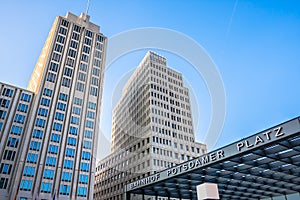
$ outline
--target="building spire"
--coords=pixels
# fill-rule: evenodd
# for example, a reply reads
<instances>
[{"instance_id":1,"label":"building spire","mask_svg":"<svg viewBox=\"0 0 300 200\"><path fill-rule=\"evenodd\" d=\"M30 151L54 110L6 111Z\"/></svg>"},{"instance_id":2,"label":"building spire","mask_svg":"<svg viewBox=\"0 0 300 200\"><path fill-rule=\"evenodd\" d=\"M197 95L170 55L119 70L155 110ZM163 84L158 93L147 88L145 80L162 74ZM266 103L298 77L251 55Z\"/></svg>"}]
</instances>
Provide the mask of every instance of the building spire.
<instances>
[{"instance_id":1,"label":"building spire","mask_svg":"<svg viewBox=\"0 0 300 200\"><path fill-rule=\"evenodd\" d=\"M86 13L88 15L89 8L90 4L90 0L88 0L87 4Z\"/></svg>"}]
</instances>

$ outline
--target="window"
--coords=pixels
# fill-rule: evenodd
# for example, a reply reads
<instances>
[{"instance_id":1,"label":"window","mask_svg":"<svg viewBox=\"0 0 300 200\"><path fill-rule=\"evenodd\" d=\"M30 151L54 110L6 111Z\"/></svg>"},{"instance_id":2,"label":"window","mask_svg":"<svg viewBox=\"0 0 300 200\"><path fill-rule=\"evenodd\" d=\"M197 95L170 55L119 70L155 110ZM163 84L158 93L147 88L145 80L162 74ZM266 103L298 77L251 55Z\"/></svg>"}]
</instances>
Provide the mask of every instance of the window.
<instances>
[{"instance_id":1,"label":"window","mask_svg":"<svg viewBox=\"0 0 300 200\"><path fill-rule=\"evenodd\" d=\"M74 31L78 32L79 34L81 30L81 27L77 25L74 26Z\"/></svg>"},{"instance_id":2,"label":"window","mask_svg":"<svg viewBox=\"0 0 300 200\"><path fill-rule=\"evenodd\" d=\"M90 160L91 156L90 152L82 151L81 159L82 158L84 160Z\"/></svg>"},{"instance_id":3,"label":"window","mask_svg":"<svg viewBox=\"0 0 300 200\"><path fill-rule=\"evenodd\" d=\"M3 122L0 122L0 131L1 131L3 126Z\"/></svg>"},{"instance_id":4,"label":"window","mask_svg":"<svg viewBox=\"0 0 300 200\"><path fill-rule=\"evenodd\" d=\"M61 132L59 131L62 131L62 124L55 122L53 124L53 130Z\"/></svg>"},{"instance_id":5,"label":"window","mask_svg":"<svg viewBox=\"0 0 300 200\"><path fill-rule=\"evenodd\" d=\"M48 166L55 166L56 164L56 160L58 160L54 157L48 156L47 155L45 163L47 167Z\"/></svg>"},{"instance_id":6,"label":"window","mask_svg":"<svg viewBox=\"0 0 300 200\"><path fill-rule=\"evenodd\" d=\"M90 94L94 96L98 96L98 89L94 87L90 87Z\"/></svg>"},{"instance_id":7,"label":"window","mask_svg":"<svg viewBox=\"0 0 300 200\"><path fill-rule=\"evenodd\" d=\"M70 46L71 47L75 49L77 49L78 45L78 42L77 42L73 40L72 39Z\"/></svg>"},{"instance_id":8,"label":"window","mask_svg":"<svg viewBox=\"0 0 300 200\"><path fill-rule=\"evenodd\" d=\"M82 104L82 99L75 97L74 100L74 104L77 105L81 106Z\"/></svg>"},{"instance_id":9,"label":"window","mask_svg":"<svg viewBox=\"0 0 300 200\"><path fill-rule=\"evenodd\" d=\"M54 170L48 169L44 169L43 178L47 179L51 179L51 181L54 177Z\"/></svg>"},{"instance_id":10,"label":"window","mask_svg":"<svg viewBox=\"0 0 300 200\"><path fill-rule=\"evenodd\" d=\"M12 125L11 132L12 134L17 135L21 135L22 131L23 128L19 126L15 125Z\"/></svg>"},{"instance_id":11,"label":"window","mask_svg":"<svg viewBox=\"0 0 300 200\"><path fill-rule=\"evenodd\" d=\"M30 150L39 151L41 146L41 143L36 141L31 141L30 144Z\"/></svg>"},{"instance_id":12,"label":"window","mask_svg":"<svg viewBox=\"0 0 300 200\"><path fill-rule=\"evenodd\" d=\"M72 81L68 78L63 77L62 82L62 86L69 87L70 87L71 82Z\"/></svg>"},{"instance_id":13,"label":"window","mask_svg":"<svg viewBox=\"0 0 300 200\"><path fill-rule=\"evenodd\" d=\"M64 184L60 185L60 194L65 195L69 195L70 193L70 186L68 185L62 185Z\"/></svg>"},{"instance_id":14,"label":"window","mask_svg":"<svg viewBox=\"0 0 300 200\"><path fill-rule=\"evenodd\" d=\"M61 180L64 181L71 182L72 178L72 173L70 172L62 172L62 176Z\"/></svg>"},{"instance_id":15,"label":"window","mask_svg":"<svg viewBox=\"0 0 300 200\"><path fill-rule=\"evenodd\" d=\"M0 110L0 119L5 119L7 112L5 111Z\"/></svg>"},{"instance_id":16,"label":"window","mask_svg":"<svg viewBox=\"0 0 300 200\"><path fill-rule=\"evenodd\" d=\"M80 63L80 70L86 72L87 70L87 64L84 63Z\"/></svg>"},{"instance_id":17,"label":"window","mask_svg":"<svg viewBox=\"0 0 300 200\"><path fill-rule=\"evenodd\" d=\"M94 67L92 71L92 74L96 76L100 76L100 69Z\"/></svg>"},{"instance_id":18,"label":"window","mask_svg":"<svg viewBox=\"0 0 300 200\"><path fill-rule=\"evenodd\" d=\"M14 90L8 88L4 88L2 92L2 94L3 96L12 97L14 92Z\"/></svg>"},{"instance_id":19,"label":"window","mask_svg":"<svg viewBox=\"0 0 300 200\"><path fill-rule=\"evenodd\" d=\"M65 111L66 107L66 104L64 103L58 102L57 107L58 111L59 110Z\"/></svg>"},{"instance_id":20,"label":"window","mask_svg":"<svg viewBox=\"0 0 300 200\"><path fill-rule=\"evenodd\" d=\"M85 38L84 42L85 44L90 46L91 44L91 39L87 38Z\"/></svg>"},{"instance_id":21,"label":"window","mask_svg":"<svg viewBox=\"0 0 300 200\"><path fill-rule=\"evenodd\" d=\"M51 136L51 141L53 142L55 142L59 143L60 141L60 135L55 133L52 133Z\"/></svg>"},{"instance_id":22,"label":"window","mask_svg":"<svg viewBox=\"0 0 300 200\"><path fill-rule=\"evenodd\" d=\"M0 165L0 173L5 174L10 174L12 166L11 164L3 163Z\"/></svg>"},{"instance_id":23,"label":"window","mask_svg":"<svg viewBox=\"0 0 300 200\"><path fill-rule=\"evenodd\" d=\"M35 138L42 139L43 135L43 131L42 130L34 129L32 137Z\"/></svg>"},{"instance_id":24,"label":"window","mask_svg":"<svg viewBox=\"0 0 300 200\"><path fill-rule=\"evenodd\" d=\"M27 162L30 163L37 163L38 158L38 154L30 153L28 153L27 156Z\"/></svg>"},{"instance_id":25,"label":"window","mask_svg":"<svg viewBox=\"0 0 300 200\"><path fill-rule=\"evenodd\" d=\"M87 54L89 54L90 50L90 47L86 46L83 47L83 52Z\"/></svg>"},{"instance_id":26,"label":"window","mask_svg":"<svg viewBox=\"0 0 300 200\"><path fill-rule=\"evenodd\" d=\"M70 148L66 148L66 154L65 152L66 157L74 157L75 155L75 149Z\"/></svg>"},{"instance_id":27,"label":"window","mask_svg":"<svg viewBox=\"0 0 300 200\"><path fill-rule=\"evenodd\" d=\"M38 111L38 115L41 116L47 117L48 115L48 109L43 108L39 108Z\"/></svg>"},{"instance_id":28,"label":"window","mask_svg":"<svg viewBox=\"0 0 300 200\"><path fill-rule=\"evenodd\" d=\"M88 141L84 141L83 144L83 148L90 149L92 148L92 142Z\"/></svg>"},{"instance_id":29,"label":"window","mask_svg":"<svg viewBox=\"0 0 300 200\"><path fill-rule=\"evenodd\" d=\"M32 180L22 180L20 186L20 190L29 191L31 191L32 187Z\"/></svg>"},{"instance_id":30,"label":"window","mask_svg":"<svg viewBox=\"0 0 300 200\"><path fill-rule=\"evenodd\" d=\"M50 144L48 147L48 153L53 154L58 154L58 146Z\"/></svg>"},{"instance_id":31,"label":"window","mask_svg":"<svg viewBox=\"0 0 300 200\"><path fill-rule=\"evenodd\" d=\"M71 68L65 67L64 70L64 75L70 77L72 77L73 70Z\"/></svg>"},{"instance_id":32,"label":"window","mask_svg":"<svg viewBox=\"0 0 300 200\"><path fill-rule=\"evenodd\" d=\"M87 188L85 187L78 187L78 194L77 192L78 196L86 197L87 195Z\"/></svg>"},{"instance_id":33,"label":"window","mask_svg":"<svg viewBox=\"0 0 300 200\"><path fill-rule=\"evenodd\" d=\"M86 127L93 129L94 127L94 122L89 120L86 120Z\"/></svg>"},{"instance_id":34,"label":"window","mask_svg":"<svg viewBox=\"0 0 300 200\"><path fill-rule=\"evenodd\" d=\"M41 192L48 193L50 193L52 189L52 183L50 183L42 182L41 187Z\"/></svg>"},{"instance_id":35,"label":"window","mask_svg":"<svg viewBox=\"0 0 300 200\"><path fill-rule=\"evenodd\" d=\"M84 54L81 55L81 60L85 62L88 62L88 55Z\"/></svg>"},{"instance_id":36,"label":"window","mask_svg":"<svg viewBox=\"0 0 300 200\"><path fill-rule=\"evenodd\" d=\"M94 59L94 65L98 67L100 67L101 63L102 62L96 59Z\"/></svg>"},{"instance_id":37,"label":"window","mask_svg":"<svg viewBox=\"0 0 300 200\"><path fill-rule=\"evenodd\" d=\"M76 56L76 51L72 49L69 49L68 56L72 57L73 58L77 57Z\"/></svg>"},{"instance_id":38,"label":"window","mask_svg":"<svg viewBox=\"0 0 300 200\"><path fill-rule=\"evenodd\" d=\"M67 27L68 27L69 23L69 22L64 19L61 21L61 25Z\"/></svg>"},{"instance_id":39,"label":"window","mask_svg":"<svg viewBox=\"0 0 300 200\"><path fill-rule=\"evenodd\" d=\"M11 137L9 137L7 142L7 146L10 147L15 147L15 149L18 145L19 141L19 139Z\"/></svg>"},{"instance_id":40,"label":"window","mask_svg":"<svg viewBox=\"0 0 300 200\"><path fill-rule=\"evenodd\" d=\"M101 42L105 41L104 40L103 36L97 35L97 41Z\"/></svg>"},{"instance_id":41,"label":"window","mask_svg":"<svg viewBox=\"0 0 300 200\"><path fill-rule=\"evenodd\" d=\"M1 108L2 107L8 108L10 104L10 100L4 99L1 98L0 101Z\"/></svg>"},{"instance_id":42,"label":"window","mask_svg":"<svg viewBox=\"0 0 300 200\"><path fill-rule=\"evenodd\" d=\"M31 95L30 95L26 93L22 93L21 96L21 100L26 102L30 102L31 98Z\"/></svg>"},{"instance_id":43,"label":"window","mask_svg":"<svg viewBox=\"0 0 300 200\"><path fill-rule=\"evenodd\" d=\"M66 101L68 100L68 95L63 93L60 93L59 96L59 100Z\"/></svg>"},{"instance_id":44,"label":"window","mask_svg":"<svg viewBox=\"0 0 300 200\"><path fill-rule=\"evenodd\" d=\"M85 130L84 132L84 136L87 138L92 138L93 132L88 130Z\"/></svg>"},{"instance_id":45,"label":"window","mask_svg":"<svg viewBox=\"0 0 300 200\"><path fill-rule=\"evenodd\" d=\"M86 78L86 74L81 72L79 72L78 75L78 80L85 82Z\"/></svg>"},{"instance_id":46,"label":"window","mask_svg":"<svg viewBox=\"0 0 300 200\"><path fill-rule=\"evenodd\" d=\"M67 67L68 66L74 67L75 60L69 57L68 56L66 63Z\"/></svg>"},{"instance_id":47,"label":"window","mask_svg":"<svg viewBox=\"0 0 300 200\"><path fill-rule=\"evenodd\" d=\"M25 116L20 114L16 114L14 118L14 122L24 124L26 116L25 118Z\"/></svg>"},{"instance_id":48,"label":"window","mask_svg":"<svg viewBox=\"0 0 300 200\"><path fill-rule=\"evenodd\" d=\"M44 106L49 107L50 103L50 99L44 98L43 99L42 97L41 102L40 104Z\"/></svg>"},{"instance_id":49,"label":"window","mask_svg":"<svg viewBox=\"0 0 300 200\"><path fill-rule=\"evenodd\" d=\"M81 111L81 108L74 106L73 105L72 112L74 114L80 115Z\"/></svg>"},{"instance_id":50,"label":"window","mask_svg":"<svg viewBox=\"0 0 300 200\"><path fill-rule=\"evenodd\" d=\"M82 163L81 161L80 166L80 171L84 171L88 172L90 167L89 163Z\"/></svg>"},{"instance_id":51,"label":"window","mask_svg":"<svg viewBox=\"0 0 300 200\"><path fill-rule=\"evenodd\" d=\"M84 91L85 85L83 83L77 82L76 85L76 90L83 92Z\"/></svg>"},{"instance_id":52,"label":"window","mask_svg":"<svg viewBox=\"0 0 300 200\"><path fill-rule=\"evenodd\" d=\"M78 125L79 123L79 118L74 116L71 116L71 124L75 124Z\"/></svg>"},{"instance_id":53,"label":"window","mask_svg":"<svg viewBox=\"0 0 300 200\"><path fill-rule=\"evenodd\" d=\"M74 163L74 161L72 160L64 160L64 168L67 169L73 169Z\"/></svg>"},{"instance_id":54,"label":"window","mask_svg":"<svg viewBox=\"0 0 300 200\"><path fill-rule=\"evenodd\" d=\"M35 167L29 166L25 166L23 173L24 176L33 177L34 177L35 169Z\"/></svg>"},{"instance_id":55,"label":"window","mask_svg":"<svg viewBox=\"0 0 300 200\"><path fill-rule=\"evenodd\" d=\"M61 55L57 53L54 52L52 55L52 60L59 62L60 60Z\"/></svg>"},{"instance_id":56,"label":"window","mask_svg":"<svg viewBox=\"0 0 300 200\"><path fill-rule=\"evenodd\" d=\"M94 77L92 77L92 82L91 80L92 84L93 85L98 86L99 84L99 79Z\"/></svg>"},{"instance_id":57,"label":"window","mask_svg":"<svg viewBox=\"0 0 300 200\"><path fill-rule=\"evenodd\" d=\"M8 184L8 178L0 178L0 189L6 189Z\"/></svg>"},{"instance_id":58,"label":"window","mask_svg":"<svg viewBox=\"0 0 300 200\"><path fill-rule=\"evenodd\" d=\"M96 103L88 102L88 108L95 110L96 108Z\"/></svg>"},{"instance_id":59,"label":"window","mask_svg":"<svg viewBox=\"0 0 300 200\"><path fill-rule=\"evenodd\" d=\"M63 35L66 35L67 29L62 27L60 27L59 32L60 33Z\"/></svg>"},{"instance_id":60,"label":"window","mask_svg":"<svg viewBox=\"0 0 300 200\"><path fill-rule=\"evenodd\" d=\"M21 112L27 113L28 109L28 105L21 103L19 103L18 106L17 110Z\"/></svg>"},{"instance_id":61,"label":"window","mask_svg":"<svg viewBox=\"0 0 300 200\"><path fill-rule=\"evenodd\" d=\"M73 32L72 35L72 39L77 40L78 41L80 37L81 36L77 33Z\"/></svg>"},{"instance_id":62,"label":"window","mask_svg":"<svg viewBox=\"0 0 300 200\"><path fill-rule=\"evenodd\" d=\"M76 146L76 138L70 137L68 137L68 139L67 144L72 146Z\"/></svg>"},{"instance_id":63,"label":"window","mask_svg":"<svg viewBox=\"0 0 300 200\"><path fill-rule=\"evenodd\" d=\"M79 183L88 184L88 175L86 175L80 174L79 177Z\"/></svg>"},{"instance_id":64,"label":"window","mask_svg":"<svg viewBox=\"0 0 300 200\"><path fill-rule=\"evenodd\" d=\"M44 88L43 95L50 97L52 96L52 90L50 89Z\"/></svg>"},{"instance_id":65,"label":"window","mask_svg":"<svg viewBox=\"0 0 300 200\"><path fill-rule=\"evenodd\" d=\"M77 135L78 133L78 128L71 126L70 125L69 133L73 135Z\"/></svg>"},{"instance_id":66,"label":"window","mask_svg":"<svg viewBox=\"0 0 300 200\"><path fill-rule=\"evenodd\" d=\"M59 44L56 44L54 50L60 53L62 52L63 48L63 46Z\"/></svg>"},{"instance_id":67,"label":"window","mask_svg":"<svg viewBox=\"0 0 300 200\"><path fill-rule=\"evenodd\" d=\"M3 160L9 160L14 161L14 160L16 153L15 151L9 150L5 150L3 156Z\"/></svg>"},{"instance_id":68,"label":"window","mask_svg":"<svg viewBox=\"0 0 300 200\"><path fill-rule=\"evenodd\" d=\"M46 120L40 118L36 118L36 121L35 126L44 128L46 123Z\"/></svg>"},{"instance_id":69,"label":"window","mask_svg":"<svg viewBox=\"0 0 300 200\"><path fill-rule=\"evenodd\" d=\"M50 71L57 72L58 70L58 64L53 62L51 62L49 68Z\"/></svg>"},{"instance_id":70,"label":"window","mask_svg":"<svg viewBox=\"0 0 300 200\"><path fill-rule=\"evenodd\" d=\"M87 113L87 117L93 119L95 118L95 112L91 111L88 111Z\"/></svg>"},{"instance_id":71,"label":"window","mask_svg":"<svg viewBox=\"0 0 300 200\"><path fill-rule=\"evenodd\" d=\"M63 121L64 119L64 114L59 112L56 112L55 114L55 118L56 120Z\"/></svg>"},{"instance_id":72,"label":"window","mask_svg":"<svg viewBox=\"0 0 300 200\"><path fill-rule=\"evenodd\" d=\"M62 44L64 43L65 37L64 37L60 35L59 34L56 41Z\"/></svg>"},{"instance_id":73,"label":"window","mask_svg":"<svg viewBox=\"0 0 300 200\"><path fill-rule=\"evenodd\" d=\"M93 33L91 31L87 30L86 31L86 36L92 38L93 37Z\"/></svg>"}]
</instances>

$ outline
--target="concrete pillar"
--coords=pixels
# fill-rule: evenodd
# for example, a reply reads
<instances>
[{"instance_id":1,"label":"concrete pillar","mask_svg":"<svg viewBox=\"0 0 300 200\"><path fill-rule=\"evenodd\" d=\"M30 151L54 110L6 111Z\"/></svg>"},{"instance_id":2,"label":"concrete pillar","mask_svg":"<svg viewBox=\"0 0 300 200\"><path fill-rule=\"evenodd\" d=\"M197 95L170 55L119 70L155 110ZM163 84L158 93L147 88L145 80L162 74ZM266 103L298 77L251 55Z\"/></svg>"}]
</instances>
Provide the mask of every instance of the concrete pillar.
<instances>
[{"instance_id":1,"label":"concrete pillar","mask_svg":"<svg viewBox=\"0 0 300 200\"><path fill-rule=\"evenodd\" d=\"M219 194L217 184L211 183L204 183L202 184L197 186L197 199L200 200L219 200Z\"/></svg>"}]
</instances>

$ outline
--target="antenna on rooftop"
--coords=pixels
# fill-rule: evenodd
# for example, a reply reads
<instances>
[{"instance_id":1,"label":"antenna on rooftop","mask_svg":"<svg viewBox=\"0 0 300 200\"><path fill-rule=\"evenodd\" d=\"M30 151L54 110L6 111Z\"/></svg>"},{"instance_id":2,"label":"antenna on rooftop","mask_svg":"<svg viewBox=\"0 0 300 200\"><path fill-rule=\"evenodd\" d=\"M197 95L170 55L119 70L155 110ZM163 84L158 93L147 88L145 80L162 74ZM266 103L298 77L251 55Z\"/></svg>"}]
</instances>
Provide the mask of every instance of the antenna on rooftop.
<instances>
[{"instance_id":1,"label":"antenna on rooftop","mask_svg":"<svg viewBox=\"0 0 300 200\"><path fill-rule=\"evenodd\" d=\"M87 4L86 13L88 15L89 8L90 4L90 0L88 0Z\"/></svg>"}]
</instances>

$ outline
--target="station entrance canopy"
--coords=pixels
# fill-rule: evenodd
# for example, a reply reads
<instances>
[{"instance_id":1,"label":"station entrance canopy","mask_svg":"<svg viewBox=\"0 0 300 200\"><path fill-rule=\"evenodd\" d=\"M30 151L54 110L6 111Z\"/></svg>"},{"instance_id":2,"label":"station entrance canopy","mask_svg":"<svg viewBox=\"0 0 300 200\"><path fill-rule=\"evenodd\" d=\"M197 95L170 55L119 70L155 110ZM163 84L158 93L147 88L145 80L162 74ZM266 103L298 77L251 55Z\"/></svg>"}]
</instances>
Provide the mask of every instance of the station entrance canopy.
<instances>
[{"instance_id":1,"label":"station entrance canopy","mask_svg":"<svg viewBox=\"0 0 300 200\"><path fill-rule=\"evenodd\" d=\"M134 182L127 184L125 190L128 198L130 194L136 194L184 199L197 199L196 186L205 183L217 183L219 192L220 199L246 199L244 200L271 198L277 196L299 193L300 189L300 121L299 117L256 134L224 147L183 163Z\"/></svg>"}]
</instances>

